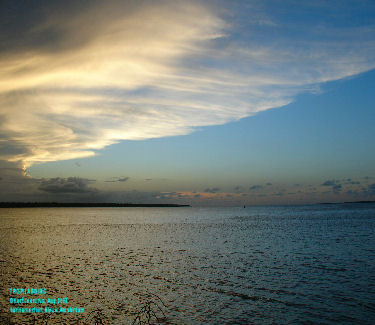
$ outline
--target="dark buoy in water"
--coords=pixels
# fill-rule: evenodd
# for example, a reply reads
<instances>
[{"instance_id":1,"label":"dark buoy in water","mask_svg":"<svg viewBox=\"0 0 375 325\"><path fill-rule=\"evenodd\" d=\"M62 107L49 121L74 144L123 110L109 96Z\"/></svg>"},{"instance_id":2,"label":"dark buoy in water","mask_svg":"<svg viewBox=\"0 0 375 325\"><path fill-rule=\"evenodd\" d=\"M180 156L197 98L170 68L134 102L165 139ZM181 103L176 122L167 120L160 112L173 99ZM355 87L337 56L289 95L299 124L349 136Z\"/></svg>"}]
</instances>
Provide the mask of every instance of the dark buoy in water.
<instances>
[{"instance_id":1,"label":"dark buoy in water","mask_svg":"<svg viewBox=\"0 0 375 325\"><path fill-rule=\"evenodd\" d=\"M244 208L246 208L245 204L243 207Z\"/></svg>"}]
</instances>

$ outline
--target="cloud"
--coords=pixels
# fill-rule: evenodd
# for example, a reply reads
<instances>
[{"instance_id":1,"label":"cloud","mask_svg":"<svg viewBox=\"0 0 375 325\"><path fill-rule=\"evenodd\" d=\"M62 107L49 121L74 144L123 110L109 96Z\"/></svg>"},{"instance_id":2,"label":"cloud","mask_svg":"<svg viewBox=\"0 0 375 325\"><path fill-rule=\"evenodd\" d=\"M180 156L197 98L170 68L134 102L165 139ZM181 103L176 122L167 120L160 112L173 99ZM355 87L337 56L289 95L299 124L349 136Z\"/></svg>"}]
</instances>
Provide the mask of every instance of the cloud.
<instances>
[{"instance_id":1,"label":"cloud","mask_svg":"<svg viewBox=\"0 0 375 325\"><path fill-rule=\"evenodd\" d=\"M125 181L129 180L130 177L124 177L116 178L118 177L114 177L110 180L106 180L105 182L127 182Z\"/></svg>"},{"instance_id":2,"label":"cloud","mask_svg":"<svg viewBox=\"0 0 375 325\"><path fill-rule=\"evenodd\" d=\"M220 188L215 187L213 188L206 188L204 191L204 192L209 193L218 193L220 190Z\"/></svg>"},{"instance_id":3,"label":"cloud","mask_svg":"<svg viewBox=\"0 0 375 325\"><path fill-rule=\"evenodd\" d=\"M351 76L375 68L375 45L372 25L349 26L344 28L322 21L317 11L310 13L319 20L308 20L302 25L275 15L273 10L264 7L264 11L245 5L233 6L234 13L224 14L233 8L224 8L220 12L213 2L157 0L146 2L112 0L84 2L71 1L25 2L16 5L11 1L3 1L0 13L0 160L21 161L25 167L40 162L80 158L95 155L96 151L122 140L136 140L188 134L200 126L221 124L255 114L260 111L289 104L299 92L316 91L319 83ZM246 13L246 20L230 24L229 16L240 17L239 13ZM272 37L263 37L265 32L271 30ZM296 5L296 11L305 9L303 5ZM341 9L332 3L330 8ZM247 21L253 21L249 30Z\"/></svg>"},{"instance_id":4,"label":"cloud","mask_svg":"<svg viewBox=\"0 0 375 325\"><path fill-rule=\"evenodd\" d=\"M342 189L342 185L340 184L334 184L336 185L332 186L332 189L335 194L339 194L340 193Z\"/></svg>"},{"instance_id":5,"label":"cloud","mask_svg":"<svg viewBox=\"0 0 375 325\"><path fill-rule=\"evenodd\" d=\"M64 193L72 193L76 194L81 193L93 193L97 192L97 189L93 188L88 185L94 181L86 179L77 177L61 178L57 177L58 178L54 178L43 180L38 188L40 190L46 192L55 194Z\"/></svg>"},{"instance_id":6,"label":"cloud","mask_svg":"<svg viewBox=\"0 0 375 325\"><path fill-rule=\"evenodd\" d=\"M347 195L356 196L356 198L359 194L360 193L356 190L352 191L354 190L348 190L345 192Z\"/></svg>"},{"instance_id":7,"label":"cloud","mask_svg":"<svg viewBox=\"0 0 375 325\"><path fill-rule=\"evenodd\" d=\"M34 193L37 189L38 184L39 180L27 176L26 172L21 162L11 162L0 160L0 173L1 177L0 186L0 200L7 201L13 200L21 195L29 193Z\"/></svg>"},{"instance_id":8,"label":"cloud","mask_svg":"<svg viewBox=\"0 0 375 325\"><path fill-rule=\"evenodd\" d=\"M41 179L28 176L26 171L23 167L21 162L9 162L0 160L0 174L2 178L0 182L0 201L24 201L33 202L37 201L44 202L48 201L71 202L87 201L88 202L99 202L106 198L106 193L102 192L91 186L90 185L95 181L78 177L58 178L45 178Z\"/></svg>"},{"instance_id":9,"label":"cloud","mask_svg":"<svg viewBox=\"0 0 375 325\"><path fill-rule=\"evenodd\" d=\"M240 193L244 191L244 188L241 186L235 186L234 189L235 194L236 193Z\"/></svg>"},{"instance_id":10,"label":"cloud","mask_svg":"<svg viewBox=\"0 0 375 325\"><path fill-rule=\"evenodd\" d=\"M248 189L251 191L255 191L263 189L263 186L261 185L256 185L252 186Z\"/></svg>"},{"instance_id":11,"label":"cloud","mask_svg":"<svg viewBox=\"0 0 375 325\"><path fill-rule=\"evenodd\" d=\"M325 182L320 185L322 186L334 186L336 182L334 181L336 180L329 180L325 181Z\"/></svg>"},{"instance_id":12,"label":"cloud","mask_svg":"<svg viewBox=\"0 0 375 325\"><path fill-rule=\"evenodd\" d=\"M363 193L367 196L371 196L375 195L375 183L371 184L369 184L367 188L363 190Z\"/></svg>"},{"instance_id":13,"label":"cloud","mask_svg":"<svg viewBox=\"0 0 375 325\"><path fill-rule=\"evenodd\" d=\"M330 187L331 187L332 190L334 194L338 194L340 193L342 189L342 184L338 182L340 181L334 180L328 180L321 184L321 186Z\"/></svg>"}]
</instances>

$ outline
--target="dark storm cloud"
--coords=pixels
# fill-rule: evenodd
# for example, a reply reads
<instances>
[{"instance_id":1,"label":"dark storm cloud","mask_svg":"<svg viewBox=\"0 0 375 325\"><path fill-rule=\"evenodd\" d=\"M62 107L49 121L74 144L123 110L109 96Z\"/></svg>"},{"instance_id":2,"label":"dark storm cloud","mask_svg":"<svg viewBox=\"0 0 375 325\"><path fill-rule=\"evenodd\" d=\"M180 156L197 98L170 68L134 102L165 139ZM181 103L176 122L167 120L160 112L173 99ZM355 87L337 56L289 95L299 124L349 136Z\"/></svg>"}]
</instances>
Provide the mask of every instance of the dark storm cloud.
<instances>
[{"instance_id":1,"label":"dark storm cloud","mask_svg":"<svg viewBox=\"0 0 375 325\"><path fill-rule=\"evenodd\" d=\"M40 183L40 179L32 178L26 175L23 167L21 162L11 162L0 160L0 174L1 178L0 187L0 201L13 201L34 200L34 194L39 191L37 189Z\"/></svg>"},{"instance_id":2,"label":"dark storm cloud","mask_svg":"<svg viewBox=\"0 0 375 325\"><path fill-rule=\"evenodd\" d=\"M216 193L220 191L220 188L215 187L213 188L206 188L204 191L204 192L209 193Z\"/></svg>"},{"instance_id":3,"label":"dark storm cloud","mask_svg":"<svg viewBox=\"0 0 375 325\"><path fill-rule=\"evenodd\" d=\"M259 190L263 189L263 186L261 185L253 185L255 186L251 186L249 189L250 191Z\"/></svg>"},{"instance_id":4,"label":"dark storm cloud","mask_svg":"<svg viewBox=\"0 0 375 325\"><path fill-rule=\"evenodd\" d=\"M9 162L4 160L0 160L0 175L4 181L16 182L22 180L20 179L24 179L27 181L31 179L27 177L26 178L22 164L19 162Z\"/></svg>"},{"instance_id":5,"label":"dark storm cloud","mask_svg":"<svg viewBox=\"0 0 375 325\"><path fill-rule=\"evenodd\" d=\"M6 160L14 158L15 156L29 154L30 152L28 146L24 144L20 141L13 139L9 139L8 135L4 132L1 132L1 129L5 128L4 124L5 124L4 118L0 115L0 159L2 160ZM1 110L2 103L0 98L0 108ZM1 164L0 167L1 169Z\"/></svg>"},{"instance_id":6,"label":"dark storm cloud","mask_svg":"<svg viewBox=\"0 0 375 325\"><path fill-rule=\"evenodd\" d=\"M38 188L39 190L54 194L65 193L93 193L97 192L97 189L88 186L93 182L92 180L76 177L62 178L58 177L56 178L52 178L47 180L43 180Z\"/></svg>"},{"instance_id":7,"label":"dark storm cloud","mask_svg":"<svg viewBox=\"0 0 375 325\"><path fill-rule=\"evenodd\" d=\"M111 198L111 193L101 191L89 186L96 181L77 177L41 179L32 177L26 174L21 162L11 162L0 160L0 175L2 179L0 183L0 201L15 202L104 202L109 202Z\"/></svg>"},{"instance_id":8,"label":"dark storm cloud","mask_svg":"<svg viewBox=\"0 0 375 325\"><path fill-rule=\"evenodd\" d=\"M7 176L8 177L16 176L17 177L22 177L23 172L24 172L22 168L12 167L5 167L1 168L0 166L0 173Z\"/></svg>"}]
</instances>

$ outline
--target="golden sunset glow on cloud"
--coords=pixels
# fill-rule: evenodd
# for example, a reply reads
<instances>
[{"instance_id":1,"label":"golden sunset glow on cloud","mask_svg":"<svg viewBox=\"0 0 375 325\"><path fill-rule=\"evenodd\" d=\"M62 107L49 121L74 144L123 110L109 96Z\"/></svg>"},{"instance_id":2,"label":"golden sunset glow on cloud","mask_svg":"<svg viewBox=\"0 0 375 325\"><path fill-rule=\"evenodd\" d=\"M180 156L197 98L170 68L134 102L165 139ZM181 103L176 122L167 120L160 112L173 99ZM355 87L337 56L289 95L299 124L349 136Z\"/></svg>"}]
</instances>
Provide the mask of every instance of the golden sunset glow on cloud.
<instances>
[{"instance_id":1,"label":"golden sunset glow on cloud","mask_svg":"<svg viewBox=\"0 0 375 325\"><path fill-rule=\"evenodd\" d=\"M361 44L363 52L352 53L359 43L353 36L349 43L341 44L339 35L336 44L316 42L291 46L281 40L279 44L261 44L246 46L231 39L232 23L223 18L222 12L208 2L184 1L161 1L139 2L107 1L76 9L72 4L62 12L55 8L26 28L18 40L9 40L9 49L0 54L0 119L4 146L12 146L11 153L4 149L0 158L9 161L22 161L26 167L35 163L93 156L95 151L122 140L135 140L187 134L200 126L221 124L248 116L260 111L288 104L301 91L314 90L316 83L338 79L365 71L375 66L374 44L365 40Z\"/></svg>"}]
</instances>

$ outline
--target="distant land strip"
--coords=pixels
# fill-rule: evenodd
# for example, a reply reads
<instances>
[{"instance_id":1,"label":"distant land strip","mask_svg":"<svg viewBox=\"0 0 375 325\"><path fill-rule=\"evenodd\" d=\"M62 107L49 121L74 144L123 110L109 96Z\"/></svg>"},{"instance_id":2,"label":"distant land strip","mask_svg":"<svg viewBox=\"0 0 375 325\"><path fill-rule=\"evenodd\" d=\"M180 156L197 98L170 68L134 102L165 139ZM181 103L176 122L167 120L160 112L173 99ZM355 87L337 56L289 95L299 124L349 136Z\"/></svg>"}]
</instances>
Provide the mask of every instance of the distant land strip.
<instances>
[{"instance_id":1,"label":"distant land strip","mask_svg":"<svg viewBox=\"0 0 375 325\"><path fill-rule=\"evenodd\" d=\"M324 206L324 204L328 205L333 204L352 204L367 203L373 203L374 205L375 201L348 201L346 202L330 202L320 203L318 204L323 204Z\"/></svg>"},{"instance_id":2,"label":"distant land strip","mask_svg":"<svg viewBox=\"0 0 375 325\"><path fill-rule=\"evenodd\" d=\"M0 208L25 208L44 207L48 208L53 207L190 207L190 205L180 204L141 204L135 203L137 204L131 203L71 203L49 202L0 202Z\"/></svg>"}]
</instances>

